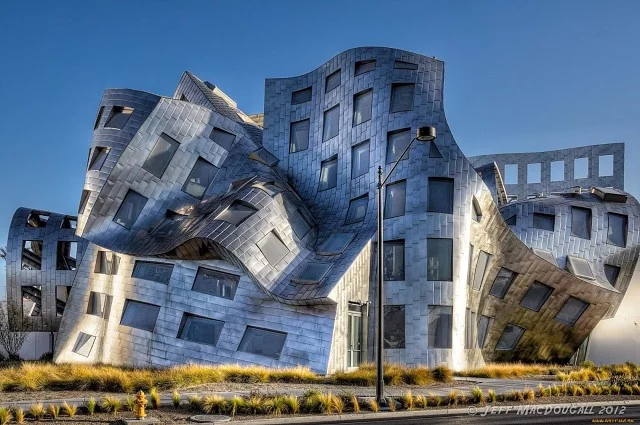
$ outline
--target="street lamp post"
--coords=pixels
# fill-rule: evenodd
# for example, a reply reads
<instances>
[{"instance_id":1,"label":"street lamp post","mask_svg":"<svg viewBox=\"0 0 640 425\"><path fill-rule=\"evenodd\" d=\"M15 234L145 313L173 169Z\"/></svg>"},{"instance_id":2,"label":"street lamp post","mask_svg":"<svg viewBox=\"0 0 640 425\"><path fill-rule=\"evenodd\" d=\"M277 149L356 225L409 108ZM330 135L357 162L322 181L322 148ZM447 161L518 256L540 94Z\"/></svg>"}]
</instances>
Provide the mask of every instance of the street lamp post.
<instances>
[{"instance_id":1,"label":"street lamp post","mask_svg":"<svg viewBox=\"0 0 640 425\"><path fill-rule=\"evenodd\" d=\"M416 132L416 135L406 147L402 153L395 162L387 175L383 178L382 166L378 166L378 182L377 186L378 196L378 248L377 271L377 308L378 312L377 317L378 321L377 326L377 370L376 399L379 405L386 405L386 399L384 398L383 361L384 340L383 331L383 310L384 306L383 295L383 258L384 254L383 239L383 188L389 178L401 160L408 151L415 140L430 142L434 140L436 136L436 129L433 127L419 127Z\"/></svg>"}]
</instances>

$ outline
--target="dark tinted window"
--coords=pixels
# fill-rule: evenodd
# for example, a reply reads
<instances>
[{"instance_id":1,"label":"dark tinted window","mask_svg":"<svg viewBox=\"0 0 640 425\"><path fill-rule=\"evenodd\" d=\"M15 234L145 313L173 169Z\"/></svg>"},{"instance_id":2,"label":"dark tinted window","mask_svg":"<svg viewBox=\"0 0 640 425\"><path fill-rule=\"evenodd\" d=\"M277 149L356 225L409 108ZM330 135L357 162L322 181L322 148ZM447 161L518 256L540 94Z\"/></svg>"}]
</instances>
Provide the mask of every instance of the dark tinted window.
<instances>
[{"instance_id":1,"label":"dark tinted window","mask_svg":"<svg viewBox=\"0 0 640 425\"><path fill-rule=\"evenodd\" d=\"M428 308L428 348L442 348L447 349L452 348L452 322L453 308L449 306L429 305Z\"/></svg>"},{"instance_id":2,"label":"dark tinted window","mask_svg":"<svg viewBox=\"0 0 640 425\"><path fill-rule=\"evenodd\" d=\"M404 240L398 241L385 241L383 245L384 247L384 281L400 281L405 280L405 272L404 249Z\"/></svg>"},{"instance_id":3,"label":"dark tinted window","mask_svg":"<svg viewBox=\"0 0 640 425\"><path fill-rule=\"evenodd\" d=\"M346 217L345 224L350 224L358 222L363 221L366 214L367 209L368 205L368 196L367 195L351 200Z\"/></svg>"},{"instance_id":4,"label":"dark tinted window","mask_svg":"<svg viewBox=\"0 0 640 425\"><path fill-rule=\"evenodd\" d=\"M212 131L209 136L209 138L222 147L228 151L229 151L236 137L235 135L219 128L214 127Z\"/></svg>"},{"instance_id":5,"label":"dark tinted window","mask_svg":"<svg viewBox=\"0 0 640 425\"><path fill-rule=\"evenodd\" d=\"M454 180L449 178L432 178L434 177L428 179L428 212L436 212L449 214L453 214L453 208Z\"/></svg>"},{"instance_id":6,"label":"dark tinted window","mask_svg":"<svg viewBox=\"0 0 640 425\"><path fill-rule=\"evenodd\" d=\"M123 129L130 117L134 110L128 107L114 106L112 109L104 127L107 128Z\"/></svg>"},{"instance_id":7,"label":"dark tinted window","mask_svg":"<svg viewBox=\"0 0 640 425\"><path fill-rule=\"evenodd\" d=\"M88 169L91 170L100 170L104 164L111 148L98 146L93 149L93 153Z\"/></svg>"},{"instance_id":8,"label":"dark tinted window","mask_svg":"<svg viewBox=\"0 0 640 425\"><path fill-rule=\"evenodd\" d=\"M177 338L194 342L215 346L219 338L224 325L223 321L216 320L185 313L182 320Z\"/></svg>"},{"instance_id":9,"label":"dark tinted window","mask_svg":"<svg viewBox=\"0 0 640 425\"><path fill-rule=\"evenodd\" d=\"M384 218L391 218L405 215L406 193L406 179L392 184L388 184L385 189Z\"/></svg>"},{"instance_id":10,"label":"dark tinted window","mask_svg":"<svg viewBox=\"0 0 640 425\"><path fill-rule=\"evenodd\" d=\"M291 123L290 134L290 153L299 152L308 149L309 143L309 132L310 122L309 118L304 120Z\"/></svg>"},{"instance_id":11,"label":"dark tinted window","mask_svg":"<svg viewBox=\"0 0 640 425\"><path fill-rule=\"evenodd\" d=\"M394 68L399 69L417 70L418 69L418 65L414 63L404 61L396 60L394 63Z\"/></svg>"},{"instance_id":12,"label":"dark tinted window","mask_svg":"<svg viewBox=\"0 0 640 425\"><path fill-rule=\"evenodd\" d=\"M284 346L287 334L282 332L281 332L248 326L238 348L238 351L245 352L270 357L275 359L279 359Z\"/></svg>"},{"instance_id":13,"label":"dark tinted window","mask_svg":"<svg viewBox=\"0 0 640 425\"><path fill-rule=\"evenodd\" d=\"M571 235L585 239L591 239L591 210L589 209L577 207L572 207L571 210L572 215L571 218Z\"/></svg>"},{"instance_id":14,"label":"dark tinted window","mask_svg":"<svg viewBox=\"0 0 640 425\"><path fill-rule=\"evenodd\" d=\"M341 79L341 72L342 71L338 70L333 73L328 76L327 75L325 86L325 93L327 93L336 88L340 85Z\"/></svg>"},{"instance_id":15,"label":"dark tinted window","mask_svg":"<svg viewBox=\"0 0 640 425\"><path fill-rule=\"evenodd\" d=\"M584 312L588 306L586 302L570 296L561 309L555 317L555 319L570 326L574 325Z\"/></svg>"},{"instance_id":16,"label":"dark tinted window","mask_svg":"<svg viewBox=\"0 0 640 425\"><path fill-rule=\"evenodd\" d=\"M405 305L384 305L384 348L398 349L399 348L405 348Z\"/></svg>"},{"instance_id":17,"label":"dark tinted window","mask_svg":"<svg viewBox=\"0 0 640 425\"><path fill-rule=\"evenodd\" d=\"M366 174L369 170L370 162L370 143L368 140L353 147L352 148L352 155L351 159L352 163L352 178L354 178Z\"/></svg>"},{"instance_id":18,"label":"dark tinted window","mask_svg":"<svg viewBox=\"0 0 640 425\"><path fill-rule=\"evenodd\" d=\"M604 268L605 275L608 281L612 286L616 287L617 282L620 271L620 267L615 266L606 264L605 263Z\"/></svg>"},{"instance_id":19,"label":"dark tinted window","mask_svg":"<svg viewBox=\"0 0 640 425\"><path fill-rule=\"evenodd\" d=\"M158 139L153 149L143 165L143 168L159 178L161 178L177 150L179 146L179 142L167 135L163 133Z\"/></svg>"},{"instance_id":20,"label":"dark tinted window","mask_svg":"<svg viewBox=\"0 0 640 425\"><path fill-rule=\"evenodd\" d=\"M516 346L525 331L525 329L518 326L512 324L508 324L503 331L497 344L495 350L513 350Z\"/></svg>"},{"instance_id":21,"label":"dark tinted window","mask_svg":"<svg viewBox=\"0 0 640 425\"><path fill-rule=\"evenodd\" d=\"M362 60L364 61L359 61L355 63L355 70L354 74L355 76L368 72L375 70L376 65L376 61L374 60Z\"/></svg>"},{"instance_id":22,"label":"dark tinted window","mask_svg":"<svg viewBox=\"0 0 640 425\"><path fill-rule=\"evenodd\" d=\"M552 292L553 288L536 281L530 287L522 299L520 305L524 307L535 311L539 311L546 301Z\"/></svg>"},{"instance_id":23,"label":"dark tinted window","mask_svg":"<svg viewBox=\"0 0 640 425\"><path fill-rule=\"evenodd\" d=\"M338 135L339 131L340 105L337 105L324 112L323 131L323 141L326 141Z\"/></svg>"},{"instance_id":24,"label":"dark tinted window","mask_svg":"<svg viewBox=\"0 0 640 425\"><path fill-rule=\"evenodd\" d=\"M126 300L124 310L120 324L122 325L153 332L161 306L130 300Z\"/></svg>"},{"instance_id":25,"label":"dark tinted window","mask_svg":"<svg viewBox=\"0 0 640 425\"><path fill-rule=\"evenodd\" d=\"M608 229L607 242L614 245L624 247L626 246L627 226L628 219L626 215L622 215L613 213L608 213Z\"/></svg>"},{"instance_id":26,"label":"dark tinted window","mask_svg":"<svg viewBox=\"0 0 640 425\"><path fill-rule=\"evenodd\" d=\"M337 170L338 160L336 156L327 160L321 162L321 170L319 186L320 191L329 189L337 186Z\"/></svg>"},{"instance_id":27,"label":"dark tinted window","mask_svg":"<svg viewBox=\"0 0 640 425\"><path fill-rule=\"evenodd\" d=\"M415 87L415 84L392 84L391 103L390 112L397 112L408 111L413 108L413 103Z\"/></svg>"},{"instance_id":28,"label":"dark tinted window","mask_svg":"<svg viewBox=\"0 0 640 425\"><path fill-rule=\"evenodd\" d=\"M218 168L204 159L199 157L184 184L182 190L190 195L200 199L203 197L207 189L213 180L217 172Z\"/></svg>"},{"instance_id":29,"label":"dark tinted window","mask_svg":"<svg viewBox=\"0 0 640 425\"><path fill-rule=\"evenodd\" d=\"M541 213L534 213L533 218L533 224L534 228L550 231L554 231L555 217L554 215L545 214Z\"/></svg>"},{"instance_id":30,"label":"dark tinted window","mask_svg":"<svg viewBox=\"0 0 640 425\"><path fill-rule=\"evenodd\" d=\"M516 273L510 270L505 268L501 268L499 272L494 281L490 291L490 295L500 298L504 298L505 295L511 285L515 279L517 275Z\"/></svg>"},{"instance_id":31,"label":"dark tinted window","mask_svg":"<svg viewBox=\"0 0 640 425\"><path fill-rule=\"evenodd\" d=\"M397 161L411 141L411 136L410 129L404 129L387 133L387 144L386 161L388 164ZM408 151L402 159L403 160L408 159Z\"/></svg>"},{"instance_id":32,"label":"dark tinted window","mask_svg":"<svg viewBox=\"0 0 640 425\"><path fill-rule=\"evenodd\" d=\"M452 281L452 272L453 266L452 262L453 258L453 252L452 247L453 243L453 239L435 238L427 238L427 280L432 281Z\"/></svg>"},{"instance_id":33,"label":"dark tinted window","mask_svg":"<svg viewBox=\"0 0 640 425\"><path fill-rule=\"evenodd\" d=\"M372 95L373 91L370 89L363 92L359 93L354 96L354 109L353 124L354 126L370 120L372 116Z\"/></svg>"},{"instance_id":34,"label":"dark tinted window","mask_svg":"<svg viewBox=\"0 0 640 425\"><path fill-rule=\"evenodd\" d=\"M233 299L239 282L239 277L235 275L205 268L199 267L192 289L194 291L219 297L229 299Z\"/></svg>"},{"instance_id":35,"label":"dark tinted window","mask_svg":"<svg viewBox=\"0 0 640 425\"><path fill-rule=\"evenodd\" d=\"M243 222L256 212L257 212L257 209L251 205L243 201L239 200L234 200L230 206L225 210L216 216L216 220L221 220L237 226Z\"/></svg>"},{"instance_id":36,"label":"dark tinted window","mask_svg":"<svg viewBox=\"0 0 640 425\"><path fill-rule=\"evenodd\" d=\"M165 263L142 261L136 261L132 275L132 277L156 282L168 285L174 268L173 264Z\"/></svg>"},{"instance_id":37,"label":"dark tinted window","mask_svg":"<svg viewBox=\"0 0 640 425\"><path fill-rule=\"evenodd\" d=\"M298 91L294 91L292 94L292 101L291 99L292 104L301 104L310 101L312 96L312 89L313 88L309 87Z\"/></svg>"},{"instance_id":38,"label":"dark tinted window","mask_svg":"<svg viewBox=\"0 0 640 425\"><path fill-rule=\"evenodd\" d=\"M132 190L129 190L124 199L118 211L114 217L113 221L128 229L132 227L138 218L144 207L148 199L140 194Z\"/></svg>"}]
</instances>

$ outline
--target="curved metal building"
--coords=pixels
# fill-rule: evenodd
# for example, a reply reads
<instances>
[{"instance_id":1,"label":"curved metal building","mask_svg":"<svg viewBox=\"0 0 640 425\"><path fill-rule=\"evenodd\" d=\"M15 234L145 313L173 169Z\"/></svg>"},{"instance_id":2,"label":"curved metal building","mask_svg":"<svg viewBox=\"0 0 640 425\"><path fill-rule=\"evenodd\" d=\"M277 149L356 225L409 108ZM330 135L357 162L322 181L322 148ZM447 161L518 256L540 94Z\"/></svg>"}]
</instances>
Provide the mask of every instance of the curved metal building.
<instances>
[{"instance_id":1,"label":"curved metal building","mask_svg":"<svg viewBox=\"0 0 640 425\"><path fill-rule=\"evenodd\" d=\"M221 89L186 72L171 98L133 90L109 89L99 104L78 219L20 208L12 221L7 254L8 300L21 308L27 324L39 330L57 332L54 361L163 366L189 362L257 364L276 367L305 365L321 373L353 368L374 357L376 274L376 170L400 162L384 191L384 335L386 360L412 365L448 365L456 369L479 366L486 360L568 360L602 318L612 316L623 298L639 255L640 204L623 190L624 146L615 144L528 154L505 154L466 158L456 143L447 124L443 104L444 64L437 59L390 48L358 48L345 51L306 75L266 80L264 114L248 116ZM399 158L419 126L436 127L436 140L414 145L404 158ZM601 177L604 161L612 161L611 175ZM585 157L588 165L585 178L576 171ZM516 167L516 182L501 177ZM558 162L564 167L558 179Z\"/></svg>"}]
</instances>

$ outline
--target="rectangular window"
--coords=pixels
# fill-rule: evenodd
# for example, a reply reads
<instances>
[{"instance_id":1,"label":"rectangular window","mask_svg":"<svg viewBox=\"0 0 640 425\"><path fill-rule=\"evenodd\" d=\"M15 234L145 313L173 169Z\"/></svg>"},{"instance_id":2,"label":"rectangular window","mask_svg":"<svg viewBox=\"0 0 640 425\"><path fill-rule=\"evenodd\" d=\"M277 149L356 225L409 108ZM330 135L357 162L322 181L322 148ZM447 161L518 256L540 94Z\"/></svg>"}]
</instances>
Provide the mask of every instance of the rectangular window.
<instances>
[{"instance_id":1,"label":"rectangular window","mask_svg":"<svg viewBox=\"0 0 640 425\"><path fill-rule=\"evenodd\" d=\"M581 316L587 308L589 304L583 301L573 297L569 297L568 299L561 309L555 317L555 319L569 326L574 326L577 321Z\"/></svg>"},{"instance_id":2,"label":"rectangular window","mask_svg":"<svg viewBox=\"0 0 640 425\"><path fill-rule=\"evenodd\" d=\"M323 129L323 142L337 136L339 132L340 104L339 104L324 112Z\"/></svg>"},{"instance_id":3,"label":"rectangular window","mask_svg":"<svg viewBox=\"0 0 640 425\"><path fill-rule=\"evenodd\" d=\"M39 240L25 240L22 245L21 268L23 270L41 270L42 263L43 257L43 241Z\"/></svg>"},{"instance_id":4,"label":"rectangular window","mask_svg":"<svg viewBox=\"0 0 640 425\"><path fill-rule=\"evenodd\" d=\"M477 262L476 263L476 268L474 274L473 289L479 291L482 286L487 267L491 257L491 255L481 250L479 253Z\"/></svg>"},{"instance_id":5,"label":"rectangular window","mask_svg":"<svg viewBox=\"0 0 640 425\"><path fill-rule=\"evenodd\" d=\"M487 316L481 315L480 316L478 324L477 344L480 349L484 348L488 331L493 320L494 319Z\"/></svg>"},{"instance_id":6,"label":"rectangular window","mask_svg":"<svg viewBox=\"0 0 640 425\"><path fill-rule=\"evenodd\" d=\"M132 190L129 190L122 202L119 209L114 217L113 221L122 226L128 229L131 229L141 213L148 199L142 195Z\"/></svg>"},{"instance_id":7,"label":"rectangular window","mask_svg":"<svg viewBox=\"0 0 640 425\"><path fill-rule=\"evenodd\" d=\"M568 270L577 277L584 279L592 280L596 278L595 277L588 262L584 259L568 255L567 258L567 263L566 265Z\"/></svg>"},{"instance_id":8,"label":"rectangular window","mask_svg":"<svg viewBox=\"0 0 640 425\"><path fill-rule=\"evenodd\" d=\"M70 294L71 286L56 286L56 314L59 318L62 316L65 309Z\"/></svg>"},{"instance_id":9,"label":"rectangular window","mask_svg":"<svg viewBox=\"0 0 640 425\"><path fill-rule=\"evenodd\" d=\"M113 297L109 295L102 293L90 291L89 300L86 313L90 315L94 315L102 318L108 320L110 313L112 302Z\"/></svg>"},{"instance_id":10,"label":"rectangular window","mask_svg":"<svg viewBox=\"0 0 640 425\"><path fill-rule=\"evenodd\" d=\"M581 179L589 177L589 158L575 158L574 161L574 179Z\"/></svg>"},{"instance_id":11,"label":"rectangular window","mask_svg":"<svg viewBox=\"0 0 640 425\"><path fill-rule=\"evenodd\" d=\"M368 195L365 195L351 200L349 206L345 222L345 224L351 224L363 221L367 211L368 205Z\"/></svg>"},{"instance_id":12,"label":"rectangular window","mask_svg":"<svg viewBox=\"0 0 640 425\"><path fill-rule=\"evenodd\" d=\"M400 240L396 241L385 241L383 245L384 249L384 281L401 281L405 280L404 248L404 240Z\"/></svg>"},{"instance_id":13,"label":"rectangular window","mask_svg":"<svg viewBox=\"0 0 640 425\"><path fill-rule=\"evenodd\" d=\"M194 197L200 199L203 197L207 189L213 180L218 170L217 167L200 157L199 157L189 175L183 186L182 191L189 194Z\"/></svg>"},{"instance_id":14,"label":"rectangular window","mask_svg":"<svg viewBox=\"0 0 640 425\"><path fill-rule=\"evenodd\" d=\"M620 271L620 267L612 265L606 264L604 266L604 270L605 276L607 280L613 287L617 287L617 282Z\"/></svg>"},{"instance_id":15,"label":"rectangular window","mask_svg":"<svg viewBox=\"0 0 640 425\"><path fill-rule=\"evenodd\" d=\"M238 351L250 353L276 359L279 359L285 343L287 335L286 333L277 331L248 326L238 348Z\"/></svg>"},{"instance_id":16,"label":"rectangular window","mask_svg":"<svg viewBox=\"0 0 640 425\"><path fill-rule=\"evenodd\" d=\"M235 135L229 132L216 127L214 127L210 133L209 138L226 150L229 151L236 137Z\"/></svg>"},{"instance_id":17,"label":"rectangular window","mask_svg":"<svg viewBox=\"0 0 640 425\"><path fill-rule=\"evenodd\" d=\"M308 149L309 143L309 136L310 120L308 119L295 122L291 122L290 129L290 148L289 152L292 153L303 151Z\"/></svg>"},{"instance_id":18,"label":"rectangular window","mask_svg":"<svg viewBox=\"0 0 640 425\"><path fill-rule=\"evenodd\" d=\"M137 301L127 299L125 302L124 311L120 323L121 325L148 331L153 332L155 327L160 310L160 306Z\"/></svg>"},{"instance_id":19,"label":"rectangular window","mask_svg":"<svg viewBox=\"0 0 640 425\"><path fill-rule=\"evenodd\" d=\"M528 184L537 183L541 183L541 163L534 163L532 164L527 164L527 182Z\"/></svg>"},{"instance_id":20,"label":"rectangular window","mask_svg":"<svg viewBox=\"0 0 640 425\"><path fill-rule=\"evenodd\" d=\"M62 241L58 241L57 246L57 253L56 270L76 270L77 268L78 242Z\"/></svg>"},{"instance_id":21,"label":"rectangular window","mask_svg":"<svg viewBox=\"0 0 640 425\"><path fill-rule=\"evenodd\" d=\"M598 157L599 171L599 177L608 176L614 176L614 155L603 155Z\"/></svg>"},{"instance_id":22,"label":"rectangular window","mask_svg":"<svg viewBox=\"0 0 640 425\"><path fill-rule=\"evenodd\" d=\"M551 174L550 179L552 182L559 181L563 181L565 180L564 171L564 162L565 161L562 160L558 161L552 161L551 164Z\"/></svg>"},{"instance_id":23,"label":"rectangular window","mask_svg":"<svg viewBox=\"0 0 640 425\"><path fill-rule=\"evenodd\" d=\"M505 268L501 268L493 283L489 294L495 297L500 298L504 298L509 288L517 276L517 273Z\"/></svg>"},{"instance_id":24,"label":"rectangular window","mask_svg":"<svg viewBox=\"0 0 640 425\"><path fill-rule=\"evenodd\" d=\"M304 238L311 228L311 226L307 220L301 212L298 209L291 217L291 221L290 223L293 231L300 240Z\"/></svg>"},{"instance_id":25,"label":"rectangular window","mask_svg":"<svg viewBox=\"0 0 640 425\"><path fill-rule=\"evenodd\" d=\"M352 154L351 158L352 164L352 178L354 178L365 174L369 171L370 161L370 144L369 140L352 147Z\"/></svg>"},{"instance_id":26,"label":"rectangular window","mask_svg":"<svg viewBox=\"0 0 640 425\"><path fill-rule=\"evenodd\" d=\"M82 332L80 332L72 350L72 352L82 356L88 358L90 354L95 343L96 337Z\"/></svg>"},{"instance_id":27,"label":"rectangular window","mask_svg":"<svg viewBox=\"0 0 640 425\"><path fill-rule=\"evenodd\" d=\"M132 277L140 279L152 281L168 285L173 271L174 265L169 263L154 262L146 261L136 261L133 269Z\"/></svg>"},{"instance_id":28,"label":"rectangular window","mask_svg":"<svg viewBox=\"0 0 640 425\"><path fill-rule=\"evenodd\" d=\"M311 87L307 87L307 88L300 90L292 92L292 97L291 101L292 105L300 104L305 103L311 100L312 94L312 89Z\"/></svg>"},{"instance_id":29,"label":"rectangular window","mask_svg":"<svg viewBox=\"0 0 640 425\"><path fill-rule=\"evenodd\" d=\"M428 348L438 348L447 349L452 348L452 322L453 308L449 306L429 305L428 308Z\"/></svg>"},{"instance_id":30,"label":"rectangular window","mask_svg":"<svg viewBox=\"0 0 640 425\"><path fill-rule=\"evenodd\" d=\"M246 220L258 210L250 204L244 201L240 200L234 200L229 207L216 216L216 220L224 221L236 226L240 225L240 224Z\"/></svg>"},{"instance_id":31,"label":"rectangular window","mask_svg":"<svg viewBox=\"0 0 640 425\"><path fill-rule=\"evenodd\" d=\"M471 285L473 273L472 275L472 264L473 260L474 246L470 244L469 247L469 255L468 270L468 274L467 285Z\"/></svg>"},{"instance_id":32,"label":"rectangular window","mask_svg":"<svg viewBox=\"0 0 640 425\"><path fill-rule=\"evenodd\" d=\"M328 93L339 86L341 82L341 70L339 69L328 76L326 77L325 88L325 93Z\"/></svg>"},{"instance_id":33,"label":"rectangular window","mask_svg":"<svg viewBox=\"0 0 640 425\"><path fill-rule=\"evenodd\" d=\"M50 215L40 212L32 211L29 215L27 219L26 227L37 228L43 228L47 225Z\"/></svg>"},{"instance_id":34,"label":"rectangular window","mask_svg":"<svg viewBox=\"0 0 640 425\"><path fill-rule=\"evenodd\" d=\"M105 106L101 106L96 117L94 125L94 130L97 129L102 118Z\"/></svg>"},{"instance_id":35,"label":"rectangular window","mask_svg":"<svg viewBox=\"0 0 640 425\"><path fill-rule=\"evenodd\" d=\"M453 214L454 194L454 180L449 178L442 178L430 177L428 180L428 212L435 212L449 214Z\"/></svg>"},{"instance_id":36,"label":"rectangular window","mask_svg":"<svg viewBox=\"0 0 640 425\"><path fill-rule=\"evenodd\" d=\"M165 210L165 217L153 230L153 234L156 236L163 237L167 236L171 233L173 229L177 229L180 222L182 222L187 216L175 212L170 210Z\"/></svg>"},{"instance_id":37,"label":"rectangular window","mask_svg":"<svg viewBox=\"0 0 640 425\"><path fill-rule=\"evenodd\" d=\"M391 218L405 215L406 193L406 180L405 180L386 185L385 193L384 218Z\"/></svg>"},{"instance_id":38,"label":"rectangular window","mask_svg":"<svg viewBox=\"0 0 640 425\"><path fill-rule=\"evenodd\" d=\"M222 331L224 325L223 321L208 318L187 313L184 313L180 326L178 334L179 339L215 346L216 345Z\"/></svg>"},{"instance_id":39,"label":"rectangular window","mask_svg":"<svg viewBox=\"0 0 640 425\"><path fill-rule=\"evenodd\" d=\"M371 120L372 114L372 96L373 90L369 89L354 95L354 104L353 127L367 121Z\"/></svg>"},{"instance_id":40,"label":"rectangular window","mask_svg":"<svg viewBox=\"0 0 640 425\"><path fill-rule=\"evenodd\" d=\"M321 191L337 187L337 170L338 160L337 155L333 157L321 162L321 169L319 187L319 191Z\"/></svg>"},{"instance_id":41,"label":"rectangular window","mask_svg":"<svg viewBox=\"0 0 640 425\"><path fill-rule=\"evenodd\" d=\"M79 205L78 213L81 214L83 213L86 207L87 202L88 202L91 191L87 190L83 190L82 193Z\"/></svg>"},{"instance_id":42,"label":"rectangular window","mask_svg":"<svg viewBox=\"0 0 640 425\"><path fill-rule=\"evenodd\" d=\"M134 110L134 109L127 107L113 106L111 110L110 114L104 126L106 128L112 128L122 130L127 123Z\"/></svg>"},{"instance_id":43,"label":"rectangular window","mask_svg":"<svg viewBox=\"0 0 640 425\"><path fill-rule=\"evenodd\" d=\"M159 178L161 178L179 147L179 142L163 132L158 139L154 147L143 165L143 168L152 174Z\"/></svg>"},{"instance_id":44,"label":"rectangular window","mask_svg":"<svg viewBox=\"0 0 640 425\"><path fill-rule=\"evenodd\" d=\"M471 320L471 312L469 308L466 308L465 313L465 343L464 348L466 349L473 348L473 338Z\"/></svg>"},{"instance_id":45,"label":"rectangular window","mask_svg":"<svg viewBox=\"0 0 640 425\"><path fill-rule=\"evenodd\" d=\"M364 60L360 61L355 62L355 69L354 76L356 76L375 70L376 65L376 61L374 60Z\"/></svg>"},{"instance_id":46,"label":"rectangular window","mask_svg":"<svg viewBox=\"0 0 640 425\"><path fill-rule=\"evenodd\" d=\"M22 312L24 317L40 317L42 314L42 286L21 286L22 296Z\"/></svg>"},{"instance_id":47,"label":"rectangular window","mask_svg":"<svg viewBox=\"0 0 640 425\"><path fill-rule=\"evenodd\" d=\"M396 69L400 69L417 70L418 68L418 64L413 63L404 61L396 60L394 63L394 68Z\"/></svg>"},{"instance_id":48,"label":"rectangular window","mask_svg":"<svg viewBox=\"0 0 640 425\"><path fill-rule=\"evenodd\" d=\"M495 350L512 350L516 347L518 343L525 331L525 329L520 327L513 324L508 324L503 331L497 344Z\"/></svg>"},{"instance_id":49,"label":"rectangular window","mask_svg":"<svg viewBox=\"0 0 640 425\"><path fill-rule=\"evenodd\" d=\"M289 252L289 250L286 246L276 234L274 231L271 231L259 241L258 241L257 245L269 263L274 266L280 262Z\"/></svg>"},{"instance_id":50,"label":"rectangular window","mask_svg":"<svg viewBox=\"0 0 640 425\"><path fill-rule=\"evenodd\" d=\"M193 291L218 297L233 300L238 286L239 278L237 275L226 273L220 271L199 267L192 288Z\"/></svg>"},{"instance_id":51,"label":"rectangular window","mask_svg":"<svg viewBox=\"0 0 640 425\"><path fill-rule=\"evenodd\" d=\"M414 95L415 89L415 84L392 84L390 113L408 111L412 110L413 106Z\"/></svg>"},{"instance_id":52,"label":"rectangular window","mask_svg":"<svg viewBox=\"0 0 640 425\"><path fill-rule=\"evenodd\" d=\"M107 147L98 146L93 149L93 152L88 169L89 171L96 170L100 170L104 164L111 148Z\"/></svg>"},{"instance_id":53,"label":"rectangular window","mask_svg":"<svg viewBox=\"0 0 640 425\"><path fill-rule=\"evenodd\" d=\"M482 211L480 207L480 205L478 201L474 196L472 200L472 219L477 222L480 222L482 218Z\"/></svg>"},{"instance_id":54,"label":"rectangular window","mask_svg":"<svg viewBox=\"0 0 640 425\"><path fill-rule=\"evenodd\" d=\"M74 217L70 217L66 216L63 220L61 224L61 228L64 229L76 229L77 227L77 219Z\"/></svg>"},{"instance_id":55,"label":"rectangular window","mask_svg":"<svg viewBox=\"0 0 640 425\"><path fill-rule=\"evenodd\" d=\"M518 165L516 164L505 164L505 184L518 184Z\"/></svg>"},{"instance_id":56,"label":"rectangular window","mask_svg":"<svg viewBox=\"0 0 640 425\"><path fill-rule=\"evenodd\" d=\"M627 232L628 226L628 218L626 215L622 215L613 213L608 213L608 226L607 243L618 246L622 247L626 247Z\"/></svg>"},{"instance_id":57,"label":"rectangular window","mask_svg":"<svg viewBox=\"0 0 640 425\"><path fill-rule=\"evenodd\" d=\"M325 263L319 263L313 262L307 264L301 271L293 280L305 284L316 284L320 282L328 272L331 268L331 264Z\"/></svg>"},{"instance_id":58,"label":"rectangular window","mask_svg":"<svg viewBox=\"0 0 640 425\"><path fill-rule=\"evenodd\" d=\"M533 227L539 229L549 231L554 231L555 223L555 215L546 214L542 213L533 213Z\"/></svg>"},{"instance_id":59,"label":"rectangular window","mask_svg":"<svg viewBox=\"0 0 640 425\"><path fill-rule=\"evenodd\" d=\"M576 207L571 206L571 235L574 236L585 239L591 239L591 228L592 214L591 209Z\"/></svg>"},{"instance_id":60,"label":"rectangular window","mask_svg":"<svg viewBox=\"0 0 640 425\"><path fill-rule=\"evenodd\" d=\"M384 332L384 348L398 349L405 348L405 305L384 305L384 324L383 328Z\"/></svg>"},{"instance_id":61,"label":"rectangular window","mask_svg":"<svg viewBox=\"0 0 640 425\"><path fill-rule=\"evenodd\" d=\"M96 261L94 272L98 274L117 275L120 261L120 257L111 252L102 251L98 251Z\"/></svg>"},{"instance_id":62,"label":"rectangular window","mask_svg":"<svg viewBox=\"0 0 640 425\"><path fill-rule=\"evenodd\" d=\"M335 255L343 253L346 248L356 236L352 233L338 233L332 235L322 243L318 249L318 254L323 255Z\"/></svg>"},{"instance_id":63,"label":"rectangular window","mask_svg":"<svg viewBox=\"0 0 640 425\"><path fill-rule=\"evenodd\" d=\"M435 238L427 238L427 263L428 281L452 281L453 263L453 239Z\"/></svg>"},{"instance_id":64,"label":"rectangular window","mask_svg":"<svg viewBox=\"0 0 640 425\"><path fill-rule=\"evenodd\" d=\"M387 145L386 160L387 164L396 162L400 157L400 156L411 142L411 136L410 129L403 129L387 133ZM408 151L402 159L402 160L406 160L408 157Z\"/></svg>"},{"instance_id":65,"label":"rectangular window","mask_svg":"<svg viewBox=\"0 0 640 425\"><path fill-rule=\"evenodd\" d=\"M546 301L552 292L553 288L539 282L535 281L529 288L522 299L520 305L526 308L530 309L534 311L539 311Z\"/></svg>"}]
</instances>

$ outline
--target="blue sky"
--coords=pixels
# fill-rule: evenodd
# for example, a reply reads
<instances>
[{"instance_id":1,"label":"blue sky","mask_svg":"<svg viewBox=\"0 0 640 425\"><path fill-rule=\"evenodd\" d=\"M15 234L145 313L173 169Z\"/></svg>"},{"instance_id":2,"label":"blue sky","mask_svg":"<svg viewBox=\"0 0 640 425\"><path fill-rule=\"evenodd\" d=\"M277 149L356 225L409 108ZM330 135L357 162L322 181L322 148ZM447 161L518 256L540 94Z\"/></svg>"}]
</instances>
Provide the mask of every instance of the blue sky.
<instances>
[{"instance_id":1,"label":"blue sky","mask_svg":"<svg viewBox=\"0 0 640 425\"><path fill-rule=\"evenodd\" d=\"M640 131L639 24L640 2L636 1L404 1L165 1L68 1L6 1L0 2L0 170L3 182L0 193L0 246L5 244L10 218L17 207L24 206L74 214L79 200L95 114L102 90L111 87L128 87L171 96L182 71L189 70L221 87L246 113L262 112L264 78L291 76L307 72L346 48L367 45L398 47L445 60L445 107L449 124L463 151L469 156L493 152L545 150L609 142L626 141L626 189L640 196Z\"/></svg>"}]
</instances>

